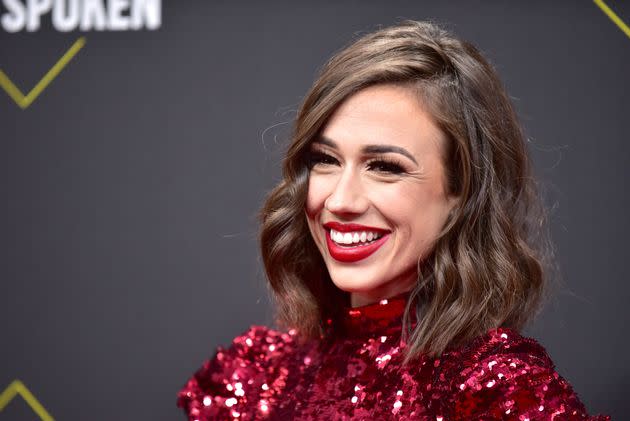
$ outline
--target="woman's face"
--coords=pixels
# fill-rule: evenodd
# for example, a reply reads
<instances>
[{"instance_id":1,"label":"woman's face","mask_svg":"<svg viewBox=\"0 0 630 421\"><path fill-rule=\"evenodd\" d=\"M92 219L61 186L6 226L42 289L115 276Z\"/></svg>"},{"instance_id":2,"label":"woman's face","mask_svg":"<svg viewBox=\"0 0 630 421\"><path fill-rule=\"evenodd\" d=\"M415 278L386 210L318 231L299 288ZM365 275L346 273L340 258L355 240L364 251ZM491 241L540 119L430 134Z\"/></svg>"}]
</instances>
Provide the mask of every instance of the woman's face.
<instances>
[{"instance_id":1,"label":"woman's face","mask_svg":"<svg viewBox=\"0 0 630 421\"><path fill-rule=\"evenodd\" d=\"M348 98L334 113L318 138L311 145L309 158L310 174L306 207L305 211L310 232L322 255L332 280L338 288L351 293L351 303L354 307L372 303L412 289L416 282L418 260L429 252L457 198L448 195L445 186L445 170L442 157L446 138L422 107L419 101L407 87L384 84L369 87Z\"/></svg>"}]
</instances>

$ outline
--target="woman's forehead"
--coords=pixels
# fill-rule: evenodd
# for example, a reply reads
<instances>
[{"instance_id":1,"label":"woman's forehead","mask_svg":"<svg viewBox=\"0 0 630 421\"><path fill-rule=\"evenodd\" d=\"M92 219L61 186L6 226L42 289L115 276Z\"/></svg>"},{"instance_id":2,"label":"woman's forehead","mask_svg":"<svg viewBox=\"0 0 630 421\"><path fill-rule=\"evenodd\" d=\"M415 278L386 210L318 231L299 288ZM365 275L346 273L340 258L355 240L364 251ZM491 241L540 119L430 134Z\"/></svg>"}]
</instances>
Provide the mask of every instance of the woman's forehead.
<instances>
[{"instance_id":1,"label":"woman's forehead","mask_svg":"<svg viewBox=\"0 0 630 421\"><path fill-rule=\"evenodd\" d=\"M444 136L442 132L433 122L432 118L423 108L419 99L412 89L395 85L377 85L364 89L347 98L335 111L321 132L321 138L332 140L339 149L363 149L370 145L386 145L402 147L418 154L425 154L441 146Z\"/></svg>"}]
</instances>

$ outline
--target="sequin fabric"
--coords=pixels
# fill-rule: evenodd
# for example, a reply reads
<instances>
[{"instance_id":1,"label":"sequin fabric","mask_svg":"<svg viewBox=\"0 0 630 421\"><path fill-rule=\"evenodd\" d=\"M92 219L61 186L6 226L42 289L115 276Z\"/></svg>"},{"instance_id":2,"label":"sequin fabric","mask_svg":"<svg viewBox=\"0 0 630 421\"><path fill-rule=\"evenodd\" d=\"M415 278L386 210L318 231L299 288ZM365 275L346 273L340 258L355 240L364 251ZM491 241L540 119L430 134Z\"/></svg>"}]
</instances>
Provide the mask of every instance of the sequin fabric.
<instances>
[{"instance_id":1,"label":"sequin fabric","mask_svg":"<svg viewBox=\"0 0 630 421\"><path fill-rule=\"evenodd\" d=\"M218 347L213 357L198 370L178 393L177 404L190 420L428 420L434 421L493 420L531 421L536 420L584 420L599 421L610 420L609 415L590 416L569 383L555 371L554 364L543 347L536 341L507 328L493 329L463 347L448 350L439 358L422 357L409 368L401 365L404 343L401 339L403 313L407 296L402 295L373 304L346 309L343 324L347 333L341 337L330 335L319 341L298 343L295 330L282 332L263 326L253 326L235 338L229 348Z\"/></svg>"}]
</instances>

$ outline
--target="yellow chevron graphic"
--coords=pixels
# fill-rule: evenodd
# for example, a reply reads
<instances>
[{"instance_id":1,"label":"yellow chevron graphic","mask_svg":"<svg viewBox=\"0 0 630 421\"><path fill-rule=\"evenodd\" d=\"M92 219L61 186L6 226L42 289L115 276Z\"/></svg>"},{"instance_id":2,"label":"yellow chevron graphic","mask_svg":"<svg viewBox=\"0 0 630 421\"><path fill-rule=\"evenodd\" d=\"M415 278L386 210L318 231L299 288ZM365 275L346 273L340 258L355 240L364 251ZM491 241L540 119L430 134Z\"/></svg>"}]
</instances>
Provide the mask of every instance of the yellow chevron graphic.
<instances>
[{"instance_id":1,"label":"yellow chevron graphic","mask_svg":"<svg viewBox=\"0 0 630 421\"><path fill-rule=\"evenodd\" d=\"M16 379L0 394L0 413L4 409L9 402L18 394L19 394L39 417L43 421L55 421L52 417L45 409L28 389L21 381Z\"/></svg>"},{"instance_id":2,"label":"yellow chevron graphic","mask_svg":"<svg viewBox=\"0 0 630 421\"><path fill-rule=\"evenodd\" d=\"M605 4L603 0L594 0L594 2L613 22L630 38L630 29L619 17L616 13Z\"/></svg>"},{"instance_id":3,"label":"yellow chevron graphic","mask_svg":"<svg viewBox=\"0 0 630 421\"><path fill-rule=\"evenodd\" d=\"M79 37L70 48L44 76L26 96L20 90L0 68L0 85L17 104L20 108L25 109L39 96L46 87L50 84L86 43L85 37Z\"/></svg>"}]
</instances>

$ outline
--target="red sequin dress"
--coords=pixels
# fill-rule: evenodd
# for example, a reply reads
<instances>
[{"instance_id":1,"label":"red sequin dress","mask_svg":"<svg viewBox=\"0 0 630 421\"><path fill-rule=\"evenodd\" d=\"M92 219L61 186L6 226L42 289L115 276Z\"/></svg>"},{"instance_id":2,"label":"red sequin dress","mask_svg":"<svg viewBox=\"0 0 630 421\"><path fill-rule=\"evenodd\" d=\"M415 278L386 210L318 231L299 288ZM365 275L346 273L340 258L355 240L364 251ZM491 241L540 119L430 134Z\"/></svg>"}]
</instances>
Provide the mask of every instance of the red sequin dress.
<instances>
[{"instance_id":1,"label":"red sequin dress","mask_svg":"<svg viewBox=\"0 0 630 421\"><path fill-rule=\"evenodd\" d=\"M403 294L382 302L346 310L343 322L351 334L298 345L295 331L282 332L261 326L254 326L236 338L228 349L219 347L211 360L205 362L178 394L177 403L191 420L417 420L445 421L466 420L556 420L610 420L609 416L590 416L569 383L555 371L553 363L543 347L533 339L524 337L511 329L496 328L475 339L464 347L448 350L439 358L422 358L410 368L402 368L401 363L403 343L400 339L402 317L407 296Z\"/></svg>"}]
</instances>

